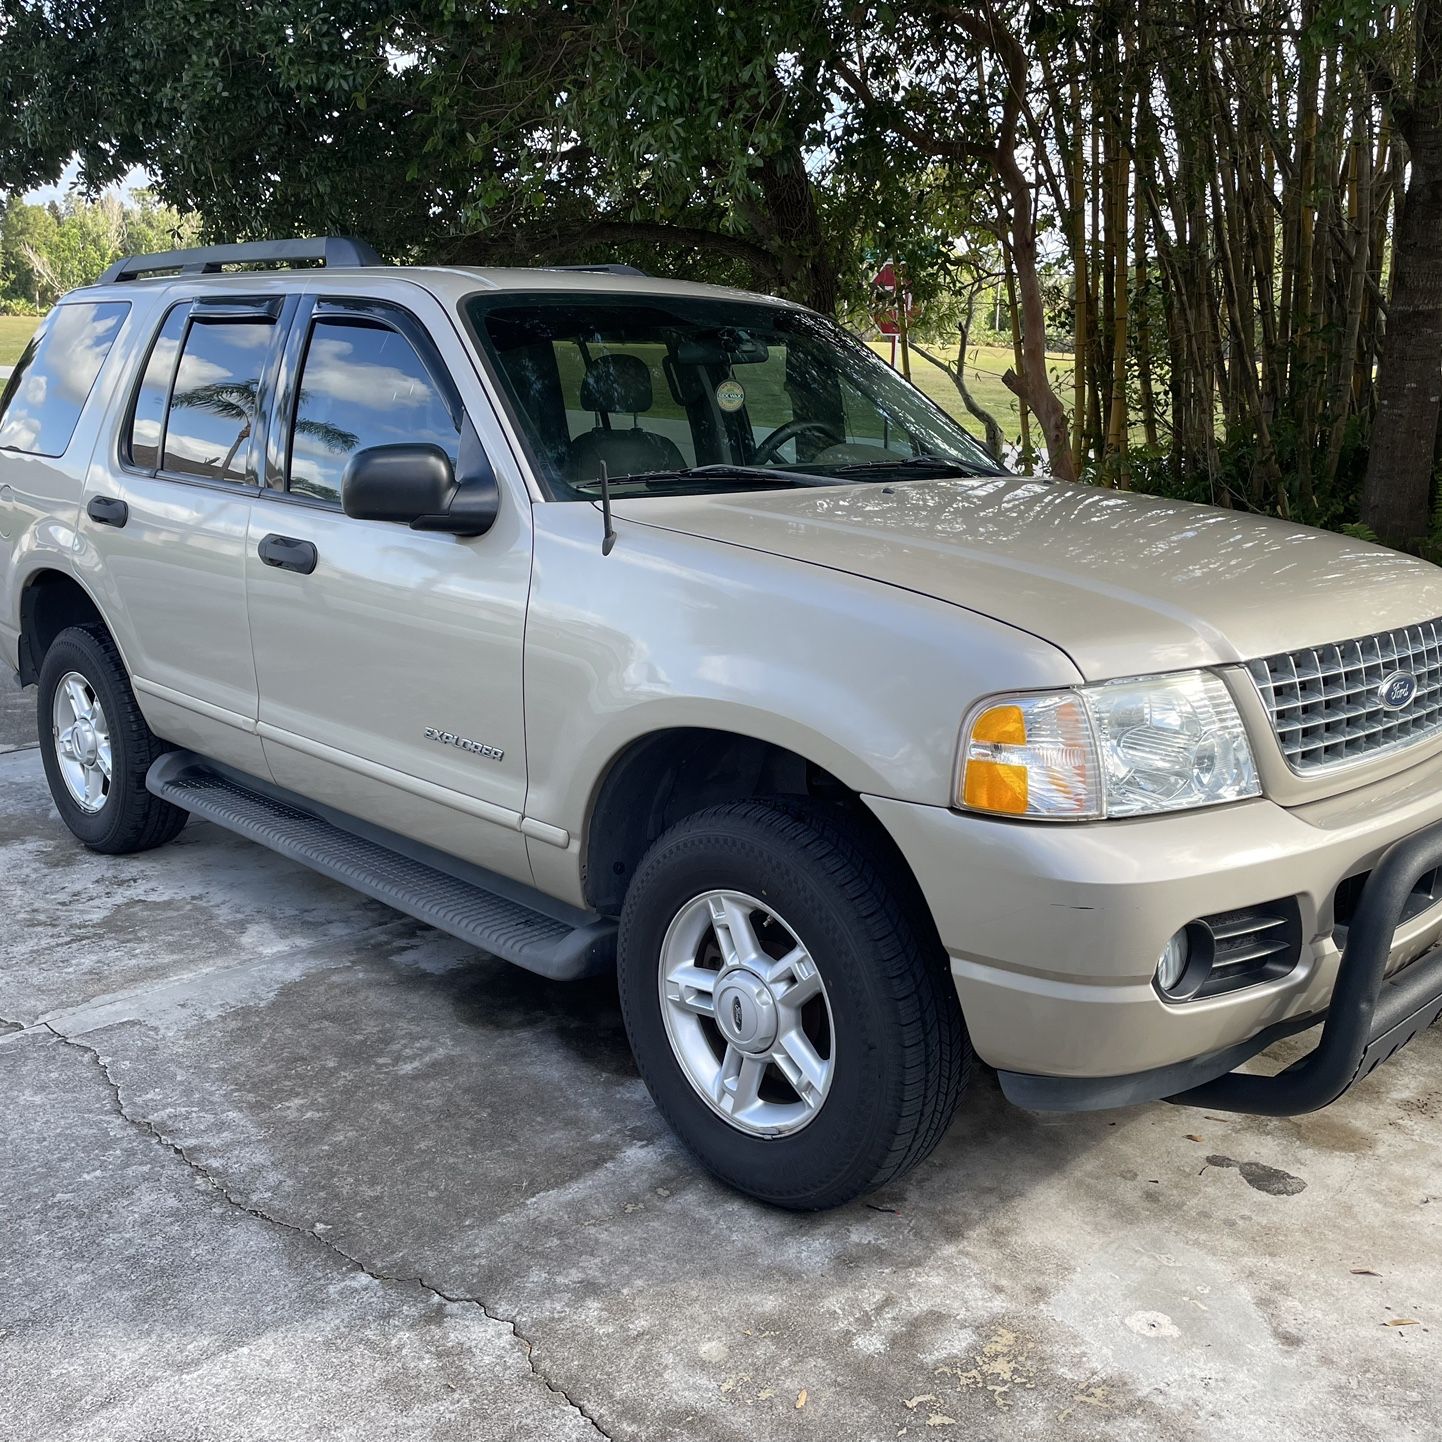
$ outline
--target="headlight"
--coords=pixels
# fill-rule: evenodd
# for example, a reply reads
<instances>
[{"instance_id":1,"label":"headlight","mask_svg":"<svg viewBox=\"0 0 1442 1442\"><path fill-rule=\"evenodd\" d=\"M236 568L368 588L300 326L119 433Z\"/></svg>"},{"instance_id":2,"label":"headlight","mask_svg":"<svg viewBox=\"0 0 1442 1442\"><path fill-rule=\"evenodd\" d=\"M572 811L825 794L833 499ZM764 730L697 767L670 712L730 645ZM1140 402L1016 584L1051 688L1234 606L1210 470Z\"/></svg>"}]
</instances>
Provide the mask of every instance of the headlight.
<instances>
[{"instance_id":1,"label":"headlight","mask_svg":"<svg viewBox=\"0 0 1442 1442\"><path fill-rule=\"evenodd\" d=\"M1129 816L1199 807L1261 794L1252 752L1236 708L1222 680L1208 672L1191 672L1101 684L1052 693L1032 693L990 699L974 712L963 735L958 802L969 810L1046 819L1088 819Z\"/></svg>"}]
</instances>

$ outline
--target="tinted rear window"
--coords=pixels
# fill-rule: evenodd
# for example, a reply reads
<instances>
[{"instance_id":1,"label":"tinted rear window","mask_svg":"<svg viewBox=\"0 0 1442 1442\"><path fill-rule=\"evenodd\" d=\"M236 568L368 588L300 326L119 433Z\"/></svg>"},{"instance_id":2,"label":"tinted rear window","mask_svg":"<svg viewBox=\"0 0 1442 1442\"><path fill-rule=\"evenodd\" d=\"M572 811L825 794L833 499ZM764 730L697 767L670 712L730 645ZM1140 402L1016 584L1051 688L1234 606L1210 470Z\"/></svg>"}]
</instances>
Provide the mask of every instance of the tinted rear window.
<instances>
[{"instance_id":1,"label":"tinted rear window","mask_svg":"<svg viewBox=\"0 0 1442 1442\"><path fill-rule=\"evenodd\" d=\"M165 427L163 468L172 473L215 481L244 482L247 478L250 447L260 381L275 329L269 321L249 319L217 321L196 319L189 327L174 383Z\"/></svg>"},{"instance_id":2,"label":"tinted rear window","mask_svg":"<svg viewBox=\"0 0 1442 1442\"><path fill-rule=\"evenodd\" d=\"M129 302L71 303L56 308L25 350L0 399L0 448L48 456L59 456L67 449L88 396L129 309Z\"/></svg>"}]
</instances>

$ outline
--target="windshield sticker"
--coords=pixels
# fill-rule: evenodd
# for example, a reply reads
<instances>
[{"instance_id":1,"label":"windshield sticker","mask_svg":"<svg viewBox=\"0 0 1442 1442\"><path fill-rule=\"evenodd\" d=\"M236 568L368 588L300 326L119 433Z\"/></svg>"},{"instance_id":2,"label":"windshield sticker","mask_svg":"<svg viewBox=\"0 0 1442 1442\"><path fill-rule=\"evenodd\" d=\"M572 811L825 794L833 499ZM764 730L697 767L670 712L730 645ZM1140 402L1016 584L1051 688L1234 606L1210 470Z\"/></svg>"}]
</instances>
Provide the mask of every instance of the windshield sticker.
<instances>
[{"instance_id":1,"label":"windshield sticker","mask_svg":"<svg viewBox=\"0 0 1442 1442\"><path fill-rule=\"evenodd\" d=\"M715 393L717 405L723 412L732 413L739 411L744 405L746 397L743 386L736 379L727 379L718 384Z\"/></svg>"}]
</instances>

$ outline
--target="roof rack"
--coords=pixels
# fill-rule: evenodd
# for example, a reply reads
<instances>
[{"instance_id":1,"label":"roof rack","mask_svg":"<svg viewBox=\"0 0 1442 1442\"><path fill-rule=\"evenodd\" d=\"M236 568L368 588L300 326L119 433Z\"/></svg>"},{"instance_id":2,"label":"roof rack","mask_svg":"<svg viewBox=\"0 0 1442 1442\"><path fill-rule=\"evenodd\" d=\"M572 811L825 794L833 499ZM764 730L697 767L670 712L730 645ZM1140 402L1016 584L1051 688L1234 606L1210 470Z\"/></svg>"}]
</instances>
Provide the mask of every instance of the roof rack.
<instances>
[{"instance_id":1,"label":"roof rack","mask_svg":"<svg viewBox=\"0 0 1442 1442\"><path fill-rule=\"evenodd\" d=\"M557 271L600 273L626 276L647 277L647 272L627 264L613 263L609 264L596 264L568 265L548 267Z\"/></svg>"},{"instance_id":2,"label":"roof rack","mask_svg":"<svg viewBox=\"0 0 1442 1442\"><path fill-rule=\"evenodd\" d=\"M147 274L173 271L184 275L217 274L227 265L290 262L305 260L322 261L326 267L348 266L367 267L385 264L378 253L367 243L355 237L332 236L261 241L209 246L127 257L113 263L100 277L97 285L136 279Z\"/></svg>"}]
</instances>

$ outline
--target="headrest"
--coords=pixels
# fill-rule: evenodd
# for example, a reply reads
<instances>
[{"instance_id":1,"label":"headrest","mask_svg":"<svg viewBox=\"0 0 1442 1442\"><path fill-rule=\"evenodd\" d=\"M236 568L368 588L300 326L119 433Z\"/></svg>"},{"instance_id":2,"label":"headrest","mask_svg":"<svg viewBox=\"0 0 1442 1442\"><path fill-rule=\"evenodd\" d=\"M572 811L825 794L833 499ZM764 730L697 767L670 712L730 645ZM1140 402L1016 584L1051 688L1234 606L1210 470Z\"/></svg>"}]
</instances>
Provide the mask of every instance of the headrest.
<instances>
[{"instance_id":1,"label":"headrest","mask_svg":"<svg viewBox=\"0 0 1442 1442\"><path fill-rule=\"evenodd\" d=\"M649 411L653 400L651 373L645 362L636 356L625 354L614 354L597 358L591 362L581 383L579 396L582 409L612 413L633 413Z\"/></svg>"}]
</instances>

